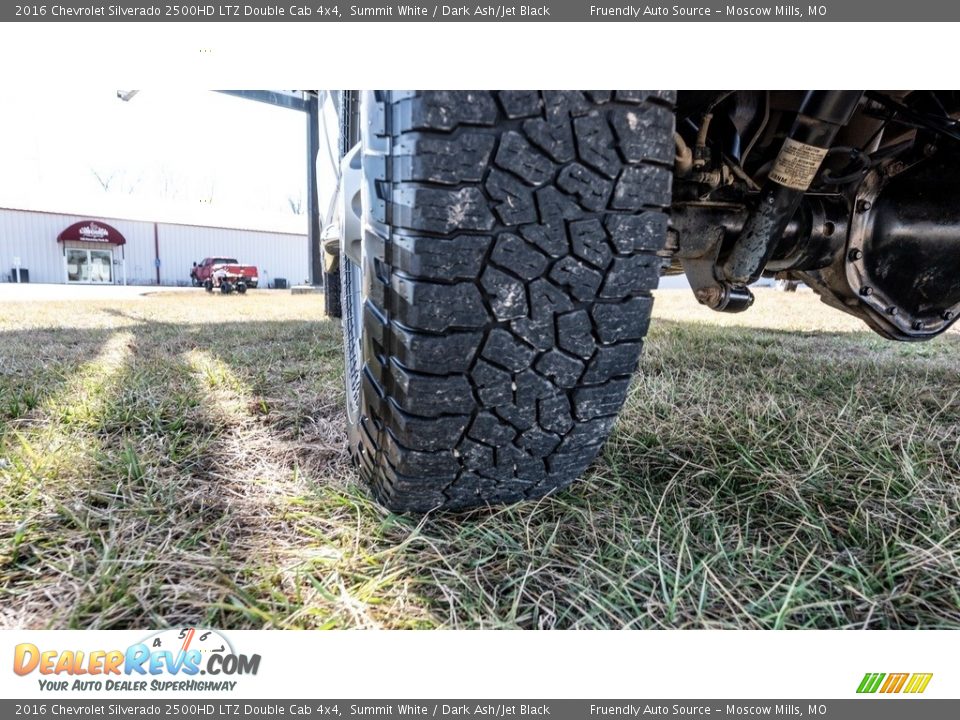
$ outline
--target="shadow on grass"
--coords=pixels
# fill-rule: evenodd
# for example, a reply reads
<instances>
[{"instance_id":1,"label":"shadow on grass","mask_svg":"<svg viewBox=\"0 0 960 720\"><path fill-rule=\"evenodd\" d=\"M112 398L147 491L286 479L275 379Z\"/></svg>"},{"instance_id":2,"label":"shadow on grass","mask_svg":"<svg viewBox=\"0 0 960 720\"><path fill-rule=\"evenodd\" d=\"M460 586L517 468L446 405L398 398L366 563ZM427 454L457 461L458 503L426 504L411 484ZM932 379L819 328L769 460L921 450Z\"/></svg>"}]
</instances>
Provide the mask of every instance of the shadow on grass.
<instances>
[{"instance_id":1,"label":"shadow on grass","mask_svg":"<svg viewBox=\"0 0 960 720\"><path fill-rule=\"evenodd\" d=\"M26 331L9 331L0 334L0 430L9 428L12 423L25 418L48 398L57 393L82 366L95 358L114 331L104 329L69 331L46 328Z\"/></svg>"},{"instance_id":2,"label":"shadow on grass","mask_svg":"<svg viewBox=\"0 0 960 720\"><path fill-rule=\"evenodd\" d=\"M52 393L26 434L45 432L60 440L59 474L39 473L8 433L0 435L4 516L0 591L8 625L110 628L198 623L222 627L586 627L960 627L960 474L957 337L943 338L930 350L881 345L869 333L800 334L666 322L655 326L623 416L598 462L574 488L540 502L423 519L388 514L369 500L345 458L339 328L328 322L256 322L177 325L135 318L129 354L83 422L71 421L72 396ZM73 331L90 352L111 338L110 332ZM48 336L39 344L56 356L63 338ZM32 504L25 504L23 488L33 488Z\"/></svg>"}]
</instances>

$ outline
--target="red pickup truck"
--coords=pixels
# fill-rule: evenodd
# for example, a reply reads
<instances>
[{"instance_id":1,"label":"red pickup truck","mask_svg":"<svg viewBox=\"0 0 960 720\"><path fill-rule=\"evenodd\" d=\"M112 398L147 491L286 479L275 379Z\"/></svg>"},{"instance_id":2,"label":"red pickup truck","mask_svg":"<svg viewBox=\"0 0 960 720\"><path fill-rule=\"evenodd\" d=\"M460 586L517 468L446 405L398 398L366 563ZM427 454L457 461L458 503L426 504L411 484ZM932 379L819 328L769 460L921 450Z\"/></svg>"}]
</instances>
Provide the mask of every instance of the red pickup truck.
<instances>
[{"instance_id":1,"label":"red pickup truck","mask_svg":"<svg viewBox=\"0 0 960 720\"><path fill-rule=\"evenodd\" d=\"M257 266L240 265L236 259L225 257L206 257L199 264L195 263L190 273L192 284L196 287L202 286L209 291L219 287L223 291L225 286L231 288L225 292L236 289L243 293L247 288L256 288L259 280Z\"/></svg>"}]
</instances>

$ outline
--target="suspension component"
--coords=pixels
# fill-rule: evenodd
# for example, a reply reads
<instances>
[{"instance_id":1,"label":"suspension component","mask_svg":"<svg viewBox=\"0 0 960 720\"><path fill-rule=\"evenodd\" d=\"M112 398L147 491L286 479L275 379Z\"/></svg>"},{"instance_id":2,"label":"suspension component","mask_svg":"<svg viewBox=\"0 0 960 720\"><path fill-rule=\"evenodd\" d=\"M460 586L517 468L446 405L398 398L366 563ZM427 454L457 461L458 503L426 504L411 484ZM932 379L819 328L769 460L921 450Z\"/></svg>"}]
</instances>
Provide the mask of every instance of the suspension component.
<instances>
[{"instance_id":1,"label":"suspension component","mask_svg":"<svg viewBox=\"0 0 960 720\"><path fill-rule=\"evenodd\" d=\"M715 270L725 250L730 248L742 234L749 215L747 210L738 204L717 202L689 202L674 205L671 231L676 247L675 254L699 302L717 311L740 312L749 308L753 300L752 294L746 286L721 283L716 280ZM805 197L786 227L765 268L765 272L804 271L828 267L844 249L849 213L847 201L840 195L810 195Z\"/></svg>"},{"instance_id":2,"label":"suspension component","mask_svg":"<svg viewBox=\"0 0 960 720\"><path fill-rule=\"evenodd\" d=\"M798 114L762 189L758 206L749 216L740 235L720 269L723 283L732 287L744 286L756 281L766 266L814 179L838 131L850 120L862 96L862 91L810 91L805 97Z\"/></svg>"},{"instance_id":3,"label":"suspension component","mask_svg":"<svg viewBox=\"0 0 960 720\"><path fill-rule=\"evenodd\" d=\"M733 286L709 286L695 291L695 296L699 302L717 311L735 313L747 310L753 303L755 298L749 288Z\"/></svg>"}]
</instances>

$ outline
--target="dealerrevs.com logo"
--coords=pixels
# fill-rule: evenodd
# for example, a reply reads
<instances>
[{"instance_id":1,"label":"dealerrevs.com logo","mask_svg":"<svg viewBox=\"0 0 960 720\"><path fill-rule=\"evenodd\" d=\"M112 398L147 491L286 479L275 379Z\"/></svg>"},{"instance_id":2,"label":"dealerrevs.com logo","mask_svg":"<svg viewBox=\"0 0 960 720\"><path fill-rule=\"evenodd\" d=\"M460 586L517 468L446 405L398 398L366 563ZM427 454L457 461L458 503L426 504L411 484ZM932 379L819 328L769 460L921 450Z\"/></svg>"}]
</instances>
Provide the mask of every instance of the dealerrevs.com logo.
<instances>
[{"instance_id":1,"label":"dealerrevs.com logo","mask_svg":"<svg viewBox=\"0 0 960 720\"><path fill-rule=\"evenodd\" d=\"M238 682L234 677L257 675L262 656L237 653L224 635L215 631L196 628L184 628L160 632L122 650L106 650L48 649L29 643L18 644L14 650L13 671L20 676L38 675L39 689L46 691L109 691L113 692L174 691L234 691Z\"/></svg>"},{"instance_id":2,"label":"dealerrevs.com logo","mask_svg":"<svg viewBox=\"0 0 960 720\"><path fill-rule=\"evenodd\" d=\"M868 673L864 675L857 689L857 694L871 694L875 693L888 694L919 694L924 692L933 677L932 673Z\"/></svg>"}]
</instances>

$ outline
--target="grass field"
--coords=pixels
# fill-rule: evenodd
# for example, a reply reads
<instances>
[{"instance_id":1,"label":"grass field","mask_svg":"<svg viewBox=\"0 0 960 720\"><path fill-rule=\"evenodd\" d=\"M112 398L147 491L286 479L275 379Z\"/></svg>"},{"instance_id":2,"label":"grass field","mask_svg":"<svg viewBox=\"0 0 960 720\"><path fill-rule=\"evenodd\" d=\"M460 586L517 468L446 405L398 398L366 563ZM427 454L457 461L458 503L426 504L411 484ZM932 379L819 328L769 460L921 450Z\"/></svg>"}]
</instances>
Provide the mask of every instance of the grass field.
<instances>
[{"instance_id":1,"label":"grass field","mask_svg":"<svg viewBox=\"0 0 960 720\"><path fill-rule=\"evenodd\" d=\"M953 333L927 344L890 344L805 293L790 295L761 290L754 310L738 316L717 315L696 306L688 291L661 291L642 366L619 424L597 463L575 487L541 502L424 519L388 514L368 499L346 456L339 326L323 319L322 298L258 292L239 298L187 293L113 302L8 303L0 305L0 625L7 627L157 627L193 623L229 628L651 628L960 628L960 335Z\"/></svg>"}]
</instances>

